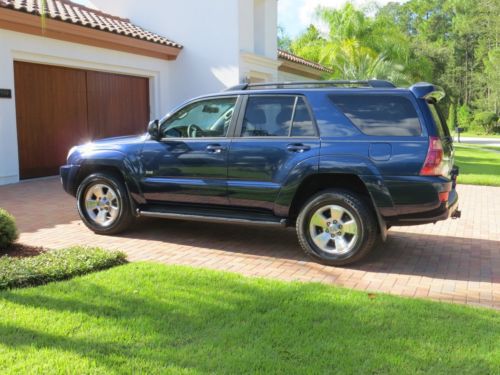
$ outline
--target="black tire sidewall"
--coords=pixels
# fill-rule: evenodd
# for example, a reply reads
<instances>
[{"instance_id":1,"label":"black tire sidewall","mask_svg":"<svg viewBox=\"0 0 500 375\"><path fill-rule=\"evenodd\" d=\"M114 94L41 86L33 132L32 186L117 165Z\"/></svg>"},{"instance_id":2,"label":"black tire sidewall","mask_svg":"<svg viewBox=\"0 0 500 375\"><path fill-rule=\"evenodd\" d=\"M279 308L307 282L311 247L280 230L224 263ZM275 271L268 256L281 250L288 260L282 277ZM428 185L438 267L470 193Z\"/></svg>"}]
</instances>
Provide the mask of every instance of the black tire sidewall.
<instances>
[{"instance_id":1,"label":"black tire sidewall","mask_svg":"<svg viewBox=\"0 0 500 375\"><path fill-rule=\"evenodd\" d=\"M81 218L87 227L96 233L101 234L113 234L121 231L125 221L127 220L130 215L130 205L127 196L127 191L123 183L113 176L99 173L95 173L85 178L79 186L77 192L78 211ZM97 224L91 219L89 217L85 208L85 196L90 187L100 183L105 184L111 187L117 196L119 201L119 214L114 223L109 226L104 227Z\"/></svg>"},{"instance_id":2,"label":"black tire sidewall","mask_svg":"<svg viewBox=\"0 0 500 375\"><path fill-rule=\"evenodd\" d=\"M368 229L369 225L377 225L373 221L373 216L366 206L363 201L351 193L337 190L333 190L323 192L313 197L302 209L297 222L297 230L300 242L305 252L314 258L326 264L333 265L341 265L354 262L364 256L371 249L373 240L368 236L373 235ZM342 207L349 211L357 223L358 227L358 238L354 248L347 253L339 255L328 253L318 248L311 237L309 229L309 223L312 216L318 209L327 205L337 205Z\"/></svg>"}]
</instances>

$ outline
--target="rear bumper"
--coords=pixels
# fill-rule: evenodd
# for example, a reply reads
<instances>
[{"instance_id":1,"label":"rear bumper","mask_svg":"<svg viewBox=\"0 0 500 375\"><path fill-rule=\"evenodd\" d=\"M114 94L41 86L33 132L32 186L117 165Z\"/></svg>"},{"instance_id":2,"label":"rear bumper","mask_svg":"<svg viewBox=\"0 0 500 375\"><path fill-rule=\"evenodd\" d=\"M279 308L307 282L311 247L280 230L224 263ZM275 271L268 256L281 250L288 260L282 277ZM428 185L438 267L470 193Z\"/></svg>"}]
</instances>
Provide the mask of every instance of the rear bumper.
<instances>
[{"instance_id":1,"label":"rear bumper","mask_svg":"<svg viewBox=\"0 0 500 375\"><path fill-rule=\"evenodd\" d=\"M387 220L388 224L398 226L415 225L431 223L434 223L438 221L445 220L451 217L458 218L460 217L460 212L458 209L459 203L458 194L454 188L449 194L449 198L447 202L443 202L438 208L431 211L400 216L396 219L390 220L392 219Z\"/></svg>"},{"instance_id":2,"label":"rear bumper","mask_svg":"<svg viewBox=\"0 0 500 375\"><path fill-rule=\"evenodd\" d=\"M76 186L74 186L74 181L76 181L76 177L81 166L75 165L65 165L60 167L60 176L62 185L64 190L70 195L75 196L76 194Z\"/></svg>"},{"instance_id":3,"label":"rear bumper","mask_svg":"<svg viewBox=\"0 0 500 375\"><path fill-rule=\"evenodd\" d=\"M458 174L458 168L454 167L449 179L441 177L429 177L413 179L412 182L408 180L400 186L400 190L411 191L412 196L420 200L419 204L401 205L395 207L399 211L399 215L395 217L386 218L387 224L397 226L414 225L430 223L434 223L438 221L445 220L451 217L456 218L460 218L459 203L459 198L456 189L456 181ZM449 192L448 200L444 202L439 202L439 193Z\"/></svg>"}]
</instances>

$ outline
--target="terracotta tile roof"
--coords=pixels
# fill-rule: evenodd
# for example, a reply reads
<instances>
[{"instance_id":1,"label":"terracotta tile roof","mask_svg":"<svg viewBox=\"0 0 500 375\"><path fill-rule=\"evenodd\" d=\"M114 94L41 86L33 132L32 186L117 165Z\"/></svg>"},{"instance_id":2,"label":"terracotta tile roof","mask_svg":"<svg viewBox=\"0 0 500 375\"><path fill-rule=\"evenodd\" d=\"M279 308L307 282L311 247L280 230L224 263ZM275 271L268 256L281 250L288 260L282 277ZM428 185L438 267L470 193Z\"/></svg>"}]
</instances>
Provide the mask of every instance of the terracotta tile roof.
<instances>
[{"instance_id":1,"label":"terracotta tile roof","mask_svg":"<svg viewBox=\"0 0 500 375\"><path fill-rule=\"evenodd\" d=\"M146 30L131 23L130 20L111 15L106 13L77 4L69 0L46 0L46 6L44 12L47 18L61 21L98 30L117 34L150 42L181 49L182 45L169 40L166 38ZM0 8L5 8L40 16L42 13L42 0L0 0Z\"/></svg>"},{"instance_id":2,"label":"terracotta tile roof","mask_svg":"<svg viewBox=\"0 0 500 375\"><path fill-rule=\"evenodd\" d=\"M278 58L299 64L304 65L317 70L328 73L332 73L332 70L320 64L302 58L298 56L283 50L278 50Z\"/></svg>"}]
</instances>

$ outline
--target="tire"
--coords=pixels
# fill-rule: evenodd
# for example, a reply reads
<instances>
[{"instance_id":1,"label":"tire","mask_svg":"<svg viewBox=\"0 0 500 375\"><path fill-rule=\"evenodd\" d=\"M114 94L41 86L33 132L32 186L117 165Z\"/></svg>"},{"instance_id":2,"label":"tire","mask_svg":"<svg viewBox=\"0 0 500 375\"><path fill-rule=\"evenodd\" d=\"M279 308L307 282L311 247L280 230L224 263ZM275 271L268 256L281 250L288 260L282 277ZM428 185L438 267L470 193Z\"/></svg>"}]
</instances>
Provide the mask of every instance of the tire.
<instances>
[{"instance_id":1,"label":"tire","mask_svg":"<svg viewBox=\"0 0 500 375\"><path fill-rule=\"evenodd\" d=\"M134 219L131 210L131 206L127 190L123 182L117 176L107 173L95 173L85 178L78 187L77 194L78 210L81 218L85 225L97 234L108 235L117 234L124 231L133 223Z\"/></svg>"},{"instance_id":2,"label":"tire","mask_svg":"<svg viewBox=\"0 0 500 375\"><path fill-rule=\"evenodd\" d=\"M357 195L345 190L334 189L323 191L317 194L304 204L297 219L296 228L299 241L306 254L323 264L335 266L346 265L361 260L371 251L378 237L378 227L374 212L368 203Z\"/></svg>"}]
</instances>

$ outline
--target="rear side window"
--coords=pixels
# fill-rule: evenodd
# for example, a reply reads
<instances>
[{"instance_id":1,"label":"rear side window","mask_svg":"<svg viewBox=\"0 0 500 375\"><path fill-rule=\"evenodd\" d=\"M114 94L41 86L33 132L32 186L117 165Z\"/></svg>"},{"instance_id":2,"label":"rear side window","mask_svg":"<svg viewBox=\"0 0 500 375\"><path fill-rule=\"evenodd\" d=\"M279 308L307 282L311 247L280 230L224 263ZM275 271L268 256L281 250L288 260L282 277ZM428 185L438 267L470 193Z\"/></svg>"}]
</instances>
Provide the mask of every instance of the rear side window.
<instances>
[{"instance_id":1,"label":"rear side window","mask_svg":"<svg viewBox=\"0 0 500 375\"><path fill-rule=\"evenodd\" d=\"M249 97L243 122L242 137L268 136L288 136L291 123L295 97L279 96L262 96L258 97Z\"/></svg>"},{"instance_id":2,"label":"rear side window","mask_svg":"<svg viewBox=\"0 0 500 375\"><path fill-rule=\"evenodd\" d=\"M411 101L404 97L392 95L331 95L330 99L351 121L358 128L365 134L375 136L417 136L421 135L421 126L415 109Z\"/></svg>"},{"instance_id":3,"label":"rear side window","mask_svg":"<svg viewBox=\"0 0 500 375\"><path fill-rule=\"evenodd\" d=\"M436 104L432 102L428 102L428 106L429 108L437 128L437 131L441 139L445 137L450 136L450 133L446 123L443 118L443 117Z\"/></svg>"},{"instance_id":4,"label":"rear side window","mask_svg":"<svg viewBox=\"0 0 500 375\"><path fill-rule=\"evenodd\" d=\"M314 124L305 101L302 97L294 96L251 96L248 99L242 126L241 137L287 137L316 136Z\"/></svg>"}]
</instances>

